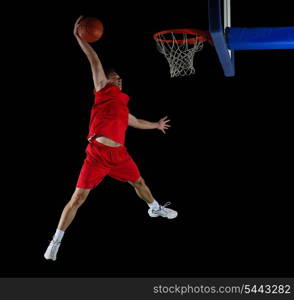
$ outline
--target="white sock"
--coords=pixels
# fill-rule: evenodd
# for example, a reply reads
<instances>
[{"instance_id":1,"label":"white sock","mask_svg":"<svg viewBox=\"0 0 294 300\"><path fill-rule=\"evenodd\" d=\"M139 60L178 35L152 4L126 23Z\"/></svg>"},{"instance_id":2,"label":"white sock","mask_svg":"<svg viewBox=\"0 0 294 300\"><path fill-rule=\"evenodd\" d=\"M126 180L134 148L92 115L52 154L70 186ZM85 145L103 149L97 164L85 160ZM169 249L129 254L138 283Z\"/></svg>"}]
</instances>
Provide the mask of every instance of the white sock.
<instances>
[{"instance_id":1,"label":"white sock","mask_svg":"<svg viewBox=\"0 0 294 300\"><path fill-rule=\"evenodd\" d=\"M152 203L148 203L148 206L153 210L158 210L160 208L159 204L155 199Z\"/></svg>"},{"instance_id":2,"label":"white sock","mask_svg":"<svg viewBox=\"0 0 294 300\"><path fill-rule=\"evenodd\" d=\"M61 242L62 239L65 232L61 230L57 229L54 236L53 235L53 240L56 242Z\"/></svg>"}]
</instances>

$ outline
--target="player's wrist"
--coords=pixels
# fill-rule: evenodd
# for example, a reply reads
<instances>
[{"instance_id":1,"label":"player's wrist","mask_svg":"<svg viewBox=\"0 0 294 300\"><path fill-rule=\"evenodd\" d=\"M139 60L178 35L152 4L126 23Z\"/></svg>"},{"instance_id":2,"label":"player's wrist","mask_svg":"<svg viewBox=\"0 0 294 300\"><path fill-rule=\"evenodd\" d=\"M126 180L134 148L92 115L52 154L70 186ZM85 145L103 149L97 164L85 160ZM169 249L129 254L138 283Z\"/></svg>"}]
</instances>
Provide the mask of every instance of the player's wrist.
<instances>
[{"instance_id":1,"label":"player's wrist","mask_svg":"<svg viewBox=\"0 0 294 300\"><path fill-rule=\"evenodd\" d=\"M77 32L74 32L74 36L76 39L80 39L80 38Z\"/></svg>"}]
</instances>

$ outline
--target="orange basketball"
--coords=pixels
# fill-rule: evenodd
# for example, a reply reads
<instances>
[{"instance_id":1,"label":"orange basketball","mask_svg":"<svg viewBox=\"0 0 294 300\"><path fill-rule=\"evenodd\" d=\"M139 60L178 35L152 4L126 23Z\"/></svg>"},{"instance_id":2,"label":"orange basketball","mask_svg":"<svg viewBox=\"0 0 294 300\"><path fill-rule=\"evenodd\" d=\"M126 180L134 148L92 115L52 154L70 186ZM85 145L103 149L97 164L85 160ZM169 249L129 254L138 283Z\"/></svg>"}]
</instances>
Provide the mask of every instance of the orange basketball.
<instances>
[{"instance_id":1,"label":"orange basketball","mask_svg":"<svg viewBox=\"0 0 294 300\"><path fill-rule=\"evenodd\" d=\"M91 17L84 17L79 23L78 30L77 32L80 38L88 42L94 42L99 40L103 34L104 28L103 23L99 20L97 18Z\"/></svg>"}]
</instances>

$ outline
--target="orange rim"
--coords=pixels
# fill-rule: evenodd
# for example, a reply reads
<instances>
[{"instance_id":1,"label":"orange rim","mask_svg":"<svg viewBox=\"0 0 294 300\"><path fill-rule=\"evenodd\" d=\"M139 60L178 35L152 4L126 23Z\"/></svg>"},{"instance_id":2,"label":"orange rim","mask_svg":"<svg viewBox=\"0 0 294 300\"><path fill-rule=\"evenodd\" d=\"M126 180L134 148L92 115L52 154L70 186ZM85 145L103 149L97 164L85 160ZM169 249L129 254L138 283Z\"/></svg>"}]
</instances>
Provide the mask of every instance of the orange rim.
<instances>
[{"instance_id":1,"label":"orange rim","mask_svg":"<svg viewBox=\"0 0 294 300\"><path fill-rule=\"evenodd\" d=\"M171 39L163 39L158 36L166 34L171 33L179 33L195 35L195 37L192 37L187 39L187 43L192 44L196 42L202 42L208 41L210 40L209 33L205 31L197 29L193 29L185 28L183 29L173 29L161 31L154 34L153 37L156 41L166 43L173 43L175 42L179 44L183 44L186 40L176 39L177 40Z\"/></svg>"}]
</instances>

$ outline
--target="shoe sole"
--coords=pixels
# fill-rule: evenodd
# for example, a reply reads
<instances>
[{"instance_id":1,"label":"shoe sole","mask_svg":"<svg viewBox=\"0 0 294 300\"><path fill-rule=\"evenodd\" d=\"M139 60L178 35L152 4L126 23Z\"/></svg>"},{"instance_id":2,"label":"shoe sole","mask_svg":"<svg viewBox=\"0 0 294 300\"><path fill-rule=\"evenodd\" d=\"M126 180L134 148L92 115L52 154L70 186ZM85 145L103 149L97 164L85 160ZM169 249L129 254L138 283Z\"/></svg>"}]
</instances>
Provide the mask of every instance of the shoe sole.
<instances>
[{"instance_id":1,"label":"shoe sole","mask_svg":"<svg viewBox=\"0 0 294 300\"><path fill-rule=\"evenodd\" d=\"M150 217L158 217L161 215L155 214L153 214L148 212ZM178 214L177 213L174 217L170 217L166 216L167 217L162 216L161 217L169 219L173 219L177 217Z\"/></svg>"},{"instance_id":2,"label":"shoe sole","mask_svg":"<svg viewBox=\"0 0 294 300\"><path fill-rule=\"evenodd\" d=\"M54 259L50 257L46 257L44 254L44 258L47 260L57 261L56 260L56 258Z\"/></svg>"}]
</instances>

